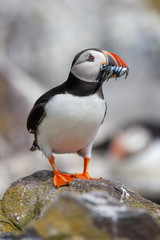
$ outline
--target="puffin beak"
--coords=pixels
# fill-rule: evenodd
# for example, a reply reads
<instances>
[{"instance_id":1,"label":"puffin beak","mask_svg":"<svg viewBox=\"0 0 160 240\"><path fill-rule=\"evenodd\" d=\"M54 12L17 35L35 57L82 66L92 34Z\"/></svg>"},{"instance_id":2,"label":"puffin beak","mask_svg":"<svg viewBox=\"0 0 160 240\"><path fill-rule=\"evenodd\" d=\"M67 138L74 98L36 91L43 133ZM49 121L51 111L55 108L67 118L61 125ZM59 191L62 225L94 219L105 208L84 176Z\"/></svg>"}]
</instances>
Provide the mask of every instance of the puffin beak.
<instances>
[{"instance_id":1,"label":"puffin beak","mask_svg":"<svg viewBox=\"0 0 160 240\"><path fill-rule=\"evenodd\" d=\"M125 74L126 74L125 78L127 78L129 72L129 68L127 64L126 64L124 60L117 55L113 53L106 51L102 50L104 51L102 51L105 57L106 61L105 63L102 63L101 68L101 72L103 72L103 80L109 80L109 78L116 78L120 77Z\"/></svg>"}]
</instances>

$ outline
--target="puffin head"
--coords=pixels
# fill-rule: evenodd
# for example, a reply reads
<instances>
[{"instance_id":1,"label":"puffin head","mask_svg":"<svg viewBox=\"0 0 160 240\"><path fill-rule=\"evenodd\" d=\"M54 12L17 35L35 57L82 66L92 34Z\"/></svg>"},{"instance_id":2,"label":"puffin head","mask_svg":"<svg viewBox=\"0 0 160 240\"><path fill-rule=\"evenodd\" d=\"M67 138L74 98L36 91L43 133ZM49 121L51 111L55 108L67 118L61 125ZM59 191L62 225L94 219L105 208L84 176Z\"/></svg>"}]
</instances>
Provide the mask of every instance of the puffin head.
<instances>
[{"instance_id":1,"label":"puffin head","mask_svg":"<svg viewBox=\"0 0 160 240\"><path fill-rule=\"evenodd\" d=\"M102 50L94 48L90 48L92 49L87 49L80 52L76 55L72 63L71 69L71 73L76 77L81 80L83 80L87 82L97 82L97 81L102 84L105 80L107 80L111 78L116 78L121 76L125 74L128 75L129 69L127 65L124 61L124 60L115 54Z\"/></svg>"}]
</instances>

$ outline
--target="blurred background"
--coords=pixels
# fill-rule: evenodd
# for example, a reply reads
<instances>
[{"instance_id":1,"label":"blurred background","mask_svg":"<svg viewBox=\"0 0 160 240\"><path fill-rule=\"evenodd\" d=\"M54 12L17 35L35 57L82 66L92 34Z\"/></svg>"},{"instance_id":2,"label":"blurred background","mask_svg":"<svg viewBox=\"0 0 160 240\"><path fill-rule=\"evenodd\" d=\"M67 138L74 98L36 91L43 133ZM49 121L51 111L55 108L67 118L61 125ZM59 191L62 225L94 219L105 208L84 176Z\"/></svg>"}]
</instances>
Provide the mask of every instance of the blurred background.
<instances>
[{"instance_id":1,"label":"blurred background","mask_svg":"<svg viewBox=\"0 0 160 240\"><path fill-rule=\"evenodd\" d=\"M0 0L0 198L11 182L41 169L52 169L47 159L39 152L30 152L29 149L32 143L33 136L26 131L26 120L30 110L37 98L47 90L65 81L68 75L73 57L78 52L86 48L94 47L114 52L126 61L130 69L129 75L126 80L122 77L116 81L112 80L104 84L103 88L108 110L105 121L96 139L90 169L91 176L100 177L120 181L129 188L154 201L160 203L160 71L160 0L100 0L83 0L79 1L69 0L27 0ZM61 170L71 172L82 172L83 160L75 154L56 156L57 167Z\"/></svg>"}]
</instances>

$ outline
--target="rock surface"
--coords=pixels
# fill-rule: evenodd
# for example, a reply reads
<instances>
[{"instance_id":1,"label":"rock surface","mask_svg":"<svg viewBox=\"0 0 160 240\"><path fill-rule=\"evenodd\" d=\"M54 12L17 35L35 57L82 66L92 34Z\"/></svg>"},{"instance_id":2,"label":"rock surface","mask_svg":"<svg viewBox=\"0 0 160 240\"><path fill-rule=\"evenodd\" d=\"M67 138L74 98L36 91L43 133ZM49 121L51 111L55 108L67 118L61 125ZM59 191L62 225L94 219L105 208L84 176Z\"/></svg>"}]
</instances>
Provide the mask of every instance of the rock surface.
<instances>
[{"instance_id":1,"label":"rock surface","mask_svg":"<svg viewBox=\"0 0 160 240\"><path fill-rule=\"evenodd\" d=\"M69 232L75 235L85 235L87 239L97 239L93 237L101 232L101 239L107 236L126 237L130 239L151 239L149 238L144 238L144 235L150 236L149 231L152 236L160 235L160 229L158 223L160 223L160 206L152 202L141 197L134 192L125 188L122 184L103 179L97 180L88 180L88 181L76 179L68 186L57 189L52 186L53 171L40 171L18 180L9 187L0 202L0 231L4 233L9 232L14 233L26 229L31 224L39 235L47 239L53 235L59 235L68 237ZM99 193L85 194L85 193L99 190L103 192ZM93 234L92 238L89 234L87 230L89 228ZM139 235L135 236L132 232L132 236L136 238L131 238L130 234L132 231ZM48 235L44 237L44 233L48 227ZM142 210L136 210L129 207L137 208ZM80 222L76 222L76 219L81 219ZM71 192L82 194L75 195ZM122 235L125 229L126 235ZM48 214L45 213L49 207ZM146 209L149 213L142 211ZM81 223L80 231L78 227ZM52 203L53 207L49 208ZM80 210L75 211L79 207ZM59 227L63 224L63 228Z\"/></svg>"},{"instance_id":2,"label":"rock surface","mask_svg":"<svg viewBox=\"0 0 160 240\"><path fill-rule=\"evenodd\" d=\"M82 236L86 239L104 240L109 239L126 238L135 240L142 239L148 240L155 239L159 236L160 238L160 227L155 223L150 215L146 212L142 210L136 210L129 207L123 204L123 205L107 194L102 192L95 192L79 195L71 193L66 193L58 198L54 204L49 208L46 214L35 223L34 228L39 235L45 239L49 239L55 235L64 235L70 239L74 237Z\"/></svg>"}]
</instances>

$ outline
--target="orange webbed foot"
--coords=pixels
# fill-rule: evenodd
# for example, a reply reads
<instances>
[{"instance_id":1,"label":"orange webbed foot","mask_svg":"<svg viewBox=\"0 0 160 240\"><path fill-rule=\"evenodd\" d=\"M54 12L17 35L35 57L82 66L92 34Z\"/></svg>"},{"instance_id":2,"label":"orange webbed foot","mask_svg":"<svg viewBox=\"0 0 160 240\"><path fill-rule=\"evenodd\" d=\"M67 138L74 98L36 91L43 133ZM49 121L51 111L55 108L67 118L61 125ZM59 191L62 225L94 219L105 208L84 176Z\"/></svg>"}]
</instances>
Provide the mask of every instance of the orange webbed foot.
<instances>
[{"instance_id":1,"label":"orange webbed foot","mask_svg":"<svg viewBox=\"0 0 160 240\"><path fill-rule=\"evenodd\" d=\"M75 177L73 174L68 174L62 173L58 171L56 171L54 176L53 181L54 186L59 188L60 186L64 186L69 184Z\"/></svg>"},{"instance_id":2,"label":"orange webbed foot","mask_svg":"<svg viewBox=\"0 0 160 240\"><path fill-rule=\"evenodd\" d=\"M87 180L92 179L90 180L95 180L93 179L97 180L102 178L91 178L88 171L88 167L90 159L90 158L86 156L85 158L84 156L84 169L83 173L79 173L81 174L77 173L73 174L75 175L75 178Z\"/></svg>"},{"instance_id":3,"label":"orange webbed foot","mask_svg":"<svg viewBox=\"0 0 160 240\"><path fill-rule=\"evenodd\" d=\"M98 180L102 178L91 178L88 172L84 173L79 173L81 174L77 173L73 174L76 176L74 177L78 179L89 180Z\"/></svg>"}]
</instances>

